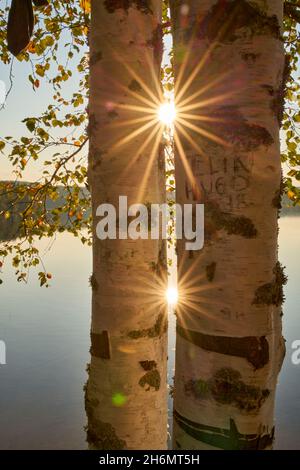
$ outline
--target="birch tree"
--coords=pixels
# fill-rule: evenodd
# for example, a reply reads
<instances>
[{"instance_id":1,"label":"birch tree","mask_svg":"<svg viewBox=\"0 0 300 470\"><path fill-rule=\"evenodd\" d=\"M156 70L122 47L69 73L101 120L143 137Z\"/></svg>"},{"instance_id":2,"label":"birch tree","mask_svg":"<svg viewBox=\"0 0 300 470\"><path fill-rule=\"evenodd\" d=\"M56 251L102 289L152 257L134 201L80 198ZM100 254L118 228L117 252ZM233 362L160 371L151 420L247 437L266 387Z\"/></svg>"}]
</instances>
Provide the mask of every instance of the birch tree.
<instances>
[{"instance_id":1,"label":"birch tree","mask_svg":"<svg viewBox=\"0 0 300 470\"><path fill-rule=\"evenodd\" d=\"M285 81L285 66L282 37L283 2L279 0L217 0L185 1L171 2L174 39L175 89L178 114L175 128L177 202L181 204L189 202L205 204L205 245L201 252L185 252L183 240L178 242L179 288L179 305L177 311L177 329L174 416L174 446L178 449L266 449L271 448L274 436L273 417L276 384L285 351L281 328L281 307L285 277L277 255L278 215L282 190L279 133L282 116Z\"/></svg>"},{"instance_id":2,"label":"birch tree","mask_svg":"<svg viewBox=\"0 0 300 470\"><path fill-rule=\"evenodd\" d=\"M88 176L91 190L94 222L92 290L91 363L89 367L89 377L86 389L86 409L88 417L88 442L91 449L165 449L167 440L166 377L167 343L167 323L165 303L166 262L165 243L160 240L130 240L123 234L120 240L99 240L96 234L96 215L98 206L103 203L110 203L119 208L119 195L128 196L128 206L135 203L161 203L164 199L164 155L161 149L161 132L156 115L161 93L159 82L162 47L161 22L161 4L160 0L125 2L93 0L92 5L92 16L90 36L90 89L89 122L90 151ZM121 216L117 216L118 230L121 225Z\"/></svg>"}]
</instances>

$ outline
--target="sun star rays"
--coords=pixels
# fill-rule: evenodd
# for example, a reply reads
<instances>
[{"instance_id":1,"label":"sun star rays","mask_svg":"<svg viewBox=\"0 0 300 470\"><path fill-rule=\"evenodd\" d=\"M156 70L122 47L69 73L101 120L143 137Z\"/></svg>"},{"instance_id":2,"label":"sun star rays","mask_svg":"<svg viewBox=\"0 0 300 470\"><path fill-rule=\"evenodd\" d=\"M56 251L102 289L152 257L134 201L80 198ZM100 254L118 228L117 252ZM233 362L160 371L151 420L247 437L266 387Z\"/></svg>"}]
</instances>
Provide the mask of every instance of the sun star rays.
<instances>
[{"instance_id":1,"label":"sun star rays","mask_svg":"<svg viewBox=\"0 0 300 470\"><path fill-rule=\"evenodd\" d=\"M116 78L113 82L114 88L119 90L119 99L109 104L114 112L113 119L107 121L107 130L118 130L117 139L110 145L109 154L117 158L123 151L128 153L127 148L134 149L125 164L121 163L117 183L126 181L126 177L135 165L139 165L140 156L147 154L147 161L136 193L136 202L144 203L148 200L147 191L151 173L158 163L160 149L166 136L173 143L187 180L192 188L197 200L202 200L203 191L191 165L189 156L185 153L187 148L196 153L203 159L207 159L205 148L209 143L227 148L229 144L222 133L222 128L228 124L222 114L215 111L225 106L235 93L226 86L231 72L215 73L211 77L207 76L206 65L215 46L211 46L199 59L193 70L186 71L192 49L187 49L181 65L177 71L174 89L164 90L150 53L146 52L143 67L147 66L147 71L143 70L143 78L135 66L121 60L119 56L115 55L116 60L124 67L125 84L122 75L119 82ZM212 288L205 281L205 275L191 276L200 258L199 254L184 274L180 274L180 284L177 289L173 286L167 290L167 279L161 282L158 296L157 285L144 283L142 289L153 292L148 298L152 303L151 308L157 308L167 301L173 308L177 303L176 310L179 317L181 311L186 310L209 318L209 303L204 293ZM199 81L199 72L206 76Z\"/></svg>"},{"instance_id":2,"label":"sun star rays","mask_svg":"<svg viewBox=\"0 0 300 470\"><path fill-rule=\"evenodd\" d=\"M220 116L215 117L202 111L213 105L220 104L232 94L232 92L218 93L207 98L206 93L214 89L228 74L224 74L213 79L198 90L188 95L189 88L193 82L193 78L205 65L208 55L204 56L181 88L177 95L170 93L163 95L162 87L148 53L145 60L149 68L149 74L153 82L151 86L135 71L131 65L121 62L129 75L136 85L137 91L115 81L115 85L128 97L127 103L125 99L112 105L114 110L123 112L126 117L114 120L107 124L107 128L123 130L125 132L111 145L110 152L119 152L136 139L142 137L143 141L133 154L131 159L120 173L120 178L125 176L134 164L138 163L139 155L146 151L149 156L149 160L140 185L139 198L143 198L146 192L149 176L156 161L160 145L165 131L172 130L175 145L179 153L188 179L194 186L196 182L188 160L185 154L181 139L186 139L194 150L198 152L205 158L205 151L194 138L192 134L198 134L208 141L228 147L226 140L213 131L214 123L223 121ZM177 83L183 82L185 60L179 71ZM118 61L122 60L117 56Z\"/></svg>"}]
</instances>

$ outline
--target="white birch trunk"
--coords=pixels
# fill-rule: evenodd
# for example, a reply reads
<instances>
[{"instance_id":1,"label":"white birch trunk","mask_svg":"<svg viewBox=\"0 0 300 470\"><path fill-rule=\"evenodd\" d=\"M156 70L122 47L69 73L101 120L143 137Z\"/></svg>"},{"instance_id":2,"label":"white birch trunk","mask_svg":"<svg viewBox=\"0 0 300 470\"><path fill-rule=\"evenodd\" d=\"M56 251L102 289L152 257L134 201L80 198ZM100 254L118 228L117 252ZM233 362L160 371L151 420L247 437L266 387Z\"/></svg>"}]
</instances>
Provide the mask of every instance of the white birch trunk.
<instances>
[{"instance_id":1,"label":"white birch trunk","mask_svg":"<svg viewBox=\"0 0 300 470\"><path fill-rule=\"evenodd\" d=\"M179 118L176 128L181 140L176 152L176 182L178 203L201 202L205 204L205 246L199 252L185 252L184 241L178 243L178 253L180 301L177 313L177 334L174 415L174 444L176 448L189 449L265 449L273 447L273 415L276 384L285 350L281 330L282 287L285 279L277 258L277 222L281 180L279 129L282 100L284 57L281 33L283 1L279 0L225 0L184 1L171 2L174 31L175 63ZM188 176L183 163L184 153L193 176ZM225 140L224 144L210 136L205 137L203 130ZM182 127L191 134L192 140L183 135ZM199 120L199 115L208 116L212 121ZM190 126L200 126L200 133ZM184 100L197 93L188 103ZM186 106L202 103L186 110ZM186 117L189 112L195 117Z\"/></svg>"},{"instance_id":2,"label":"white birch trunk","mask_svg":"<svg viewBox=\"0 0 300 470\"><path fill-rule=\"evenodd\" d=\"M99 240L94 233L93 254L92 299L91 361L86 389L86 407L88 419L87 436L90 449L165 449L167 444L167 401L166 378L167 344L167 322L163 284L166 280L165 244L160 240ZM154 136L145 147L145 142L154 126L125 143L122 139L145 124L129 122L122 126L126 121L144 117L146 113L126 108L127 105L150 107L139 100L139 96L154 102L150 95L158 96L157 82L159 78L162 46L161 39L161 0L124 2L109 0L103 1L93 0L92 5L92 20L90 38L91 85L89 111L90 156L89 167L89 180L91 188L94 218L98 206L103 203L111 203L118 209L119 195L128 196L128 205L135 203L162 203L165 196L163 153L158 145L154 146ZM145 173L149 178L141 201L141 186ZM153 164L149 172L149 161L152 157ZM94 231L99 220L94 219Z\"/></svg>"}]
</instances>

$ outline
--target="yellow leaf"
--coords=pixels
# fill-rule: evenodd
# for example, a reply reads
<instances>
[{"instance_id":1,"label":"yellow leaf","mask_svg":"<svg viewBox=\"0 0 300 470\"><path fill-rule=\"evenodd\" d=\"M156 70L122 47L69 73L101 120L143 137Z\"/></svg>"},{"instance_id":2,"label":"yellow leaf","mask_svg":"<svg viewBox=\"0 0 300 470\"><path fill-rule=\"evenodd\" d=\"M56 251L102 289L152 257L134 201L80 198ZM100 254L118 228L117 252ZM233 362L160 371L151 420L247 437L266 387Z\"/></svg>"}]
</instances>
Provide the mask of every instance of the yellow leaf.
<instances>
[{"instance_id":1,"label":"yellow leaf","mask_svg":"<svg viewBox=\"0 0 300 470\"><path fill-rule=\"evenodd\" d=\"M36 49L35 51L35 45L33 41L32 41L28 44L27 49L27 51L31 53L35 53Z\"/></svg>"},{"instance_id":2,"label":"yellow leaf","mask_svg":"<svg viewBox=\"0 0 300 470\"><path fill-rule=\"evenodd\" d=\"M80 5L84 12L87 14L91 12L91 0L80 0Z\"/></svg>"}]
</instances>

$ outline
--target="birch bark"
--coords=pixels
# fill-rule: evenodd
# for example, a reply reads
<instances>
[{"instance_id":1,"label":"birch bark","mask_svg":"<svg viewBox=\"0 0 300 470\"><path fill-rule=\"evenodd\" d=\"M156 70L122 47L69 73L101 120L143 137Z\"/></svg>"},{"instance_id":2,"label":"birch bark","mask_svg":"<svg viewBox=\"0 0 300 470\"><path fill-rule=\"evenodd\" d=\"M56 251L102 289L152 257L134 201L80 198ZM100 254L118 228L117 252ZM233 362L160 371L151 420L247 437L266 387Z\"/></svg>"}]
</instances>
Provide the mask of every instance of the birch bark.
<instances>
[{"instance_id":1,"label":"birch bark","mask_svg":"<svg viewBox=\"0 0 300 470\"><path fill-rule=\"evenodd\" d=\"M205 203L205 245L201 252L185 252L184 240L178 242L179 288L180 301L177 313L177 331L174 415L174 446L178 449L264 449L271 448L274 434L273 415L276 384L284 355L284 342L281 332L281 308L285 278L277 256L278 210L280 202L281 173L279 131L283 100L283 86L284 54L281 36L282 28L283 4L282 0L203 0L199 2L191 0L171 2L174 40L174 54L178 116L176 127L176 175L177 203Z\"/></svg>"},{"instance_id":2,"label":"birch bark","mask_svg":"<svg viewBox=\"0 0 300 470\"><path fill-rule=\"evenodd\" d=\"M164 159L157 133L151 125L141 133L135 132L148 122L136 120L146 117L146 111L140 112L134 107L145 107L147 112L156 102L159 94L158 85L162 47L161 22L161 0L133 1L93 0L92 5L92 19L90 37L90 60L91 66L89 120L90 148L89 167L89 182L91 187L94 221L93 270L91 281L93 291L91 339L91 361L86 389L86 409L88 418L87 437L90 449L165 449L167 440L167 405L166 374L167 348L167 321L164 297L164 285L166 281L166 263L165 244L160 240L99 240L95 234L97 221L95 215L98 206L103 203L111 203L118 209L120 195L128 197L128 205L135 203L162 203L165 197L164 170ZM133 138L126 139L133 132ZM145 188L141 194L141 184Z\"/></svg>"}]
</instances>

